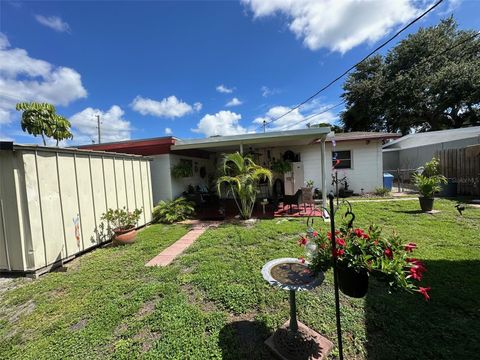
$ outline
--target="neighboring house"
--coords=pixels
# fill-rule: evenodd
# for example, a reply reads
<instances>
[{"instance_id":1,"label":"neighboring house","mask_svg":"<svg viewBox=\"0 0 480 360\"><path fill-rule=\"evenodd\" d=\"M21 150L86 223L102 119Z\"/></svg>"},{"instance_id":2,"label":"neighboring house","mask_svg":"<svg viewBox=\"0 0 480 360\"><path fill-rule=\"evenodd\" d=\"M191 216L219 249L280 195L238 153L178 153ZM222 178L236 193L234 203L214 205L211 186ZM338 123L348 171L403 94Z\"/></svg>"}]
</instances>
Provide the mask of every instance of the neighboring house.
<instances>
[{"instance_id":1,"label":"neighboring house","mask_svg":"<svg viewBox=\"0 0 480 360\"><path fill-rule=\"evenodd\" d=\"M278 159L289 158L294 164L295 172L292 176L275 174L282 181L286 191L294 192L303 186L307 180L313 180L316 188L325 188L324 194L333 189L331 184L333 151L340 162L337 166L339 177L346 176L351 190L357 193L374 191L376 187L383 187L382 146L385 140L400 136L396 134L365 132L339 133L335 134L327 127L277 132L273 132L211 137L202 139L184 140L173 137L166 137L82 146L82 148L152 156L153 160L151 164L152 182L154 203L163 200L178 197L191 185L211 188L222 154L237 151L251 154L258 164L268 168ZM192 169L191 176L178 179L171 176L171 168L181 162L190 165ZM325 148L323 152L325 156L324 170L322 173L322 143ZM270 196L272 190L267 188L262 195L266 197Z\"/></svg>"},{"instance_id":2,"label":"neighboring house","mask_svg":"<svg viewBox=\"0 0 480 360\"><path fill-rule=\"evenodd\" d=\"M406 170L412 170L424 165L427 161L431 160L437 151L446 149L461 148L471 145L480 144L480 126L472 127L420 133L410 134L387 143L383 147L383 167L385 171Z\"/></svg>"}]
</instances>

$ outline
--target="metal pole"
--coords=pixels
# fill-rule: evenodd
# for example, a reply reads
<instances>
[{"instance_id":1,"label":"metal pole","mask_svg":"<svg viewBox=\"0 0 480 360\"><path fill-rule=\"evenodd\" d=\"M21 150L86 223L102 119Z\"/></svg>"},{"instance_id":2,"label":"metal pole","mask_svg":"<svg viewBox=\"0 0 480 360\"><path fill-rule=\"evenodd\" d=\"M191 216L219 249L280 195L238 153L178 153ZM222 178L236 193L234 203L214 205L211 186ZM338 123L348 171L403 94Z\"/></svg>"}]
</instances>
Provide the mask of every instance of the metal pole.
<instances>
[{"instance_id":1,"label":"metal pole","mask_svg":"<svg viewBox=\"0 0 480 360\"><path fill-rule=\"evenodd\" d=\"M335 219L334 196L331 192L328 196L329 199L331 234L332 253L333 261L334 288L335 292L336 323L337 327L337 333L339 352L340 360L344 360L343 353L343 349L341 327L340 310L339 295L338 280L337 263L337 259L335 255L336 250L335 229Z\"/></svg>"},{"instance_id":2,"label":"metal pole","mask_svg":"<svg viewBox=\"0 0 480 360\"><path fill-rule=\"evenodd\" d=\"M298 331L298 324L296 314L296 307L295 290L290 290L290 294L289 298L290 304L290 323L289 327L291 331Z\"/></svg>"},{"instance_id":3,"label":"metal pole","mask_svg":"<svg viewBox=\"0 0 480 360\"><path fill-rule=\"evenodd\" d=\"M100 145L101 141L101 133L100 122L101 124L100 119L100 115L96 115L97 119L97 123L98 135L98 142Z\"/></svg>"}]
</instances>

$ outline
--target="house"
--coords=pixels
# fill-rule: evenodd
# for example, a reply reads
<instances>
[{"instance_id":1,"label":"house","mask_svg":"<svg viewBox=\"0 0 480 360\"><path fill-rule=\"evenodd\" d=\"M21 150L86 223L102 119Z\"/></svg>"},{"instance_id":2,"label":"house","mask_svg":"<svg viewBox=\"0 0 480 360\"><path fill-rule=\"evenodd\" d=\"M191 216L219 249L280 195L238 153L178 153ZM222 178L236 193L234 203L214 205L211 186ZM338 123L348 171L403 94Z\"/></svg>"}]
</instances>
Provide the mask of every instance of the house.
<instances>
[{"instance_id":1,"label":"house","mask_svg":"<svg viewBox=\"0 0 480 360\"><path fill-rule=\"evenodd\" d=\"M373 192L375 188L383 186L382 146L385 140L400 136L396 134L367 132L334 133L327 127L287 131L245 134L229 136L219 136L200 139L184 140L173 137L165 137L117 142L113 143L85 145L81 148L133 154L147 155L153 158L151 165L152 186L154 203L159 201L178 197L190 187L212 188L216 173L222 154L237 151L250 154L259 165L269 168L276 162L287 160L293 164L292 172L285 174L275 174L274 182L278 178L287 194L293 194L309 180L313 181L316 188L323 190L324 200L327 193L332 190L332 165L335 164L341 178L346 176L350 189L356 193ZM172 170L180 165L190 170L185 177L172 177ZM261 188L261 197L271 197L273 189Z\"/></svg>"},{"instance_id":2,"label":"house","mask_svg":"<svg viewBox=\"0 0 480 360\"><path fill-rule=\"evenodd\" d=\"M480 144L480 126L472 127L410 134L387 143L383 147L383 167L385 171L408 170L412 170L424 165L428 161L434 157L437 151L446 149L463 148L470 145Z\"/></svg>"}]
</instances>

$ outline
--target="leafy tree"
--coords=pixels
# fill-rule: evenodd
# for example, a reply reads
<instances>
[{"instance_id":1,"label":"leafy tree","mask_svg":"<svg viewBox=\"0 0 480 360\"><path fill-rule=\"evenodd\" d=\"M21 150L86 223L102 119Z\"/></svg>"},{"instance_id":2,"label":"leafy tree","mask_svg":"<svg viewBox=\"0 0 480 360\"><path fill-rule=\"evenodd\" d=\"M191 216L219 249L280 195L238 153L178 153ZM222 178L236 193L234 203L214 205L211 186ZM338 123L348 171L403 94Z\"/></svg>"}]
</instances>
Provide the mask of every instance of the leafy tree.
<instances>
[{"instance_id":1,"label":"leafy tree","mask_svg":"<svg viewBox=\"0 0 480 360\"><path fill-rule=\"evenodd\" d=\"M56 113L56 109L53 105L46 103L26 102L16 104L16 111L23 111L22 115L21 126L23 131L36 136L41 135L44 145L46 145L46 137L52 138L56 140L56 146L58 146L59 141L74 138L70 130L71 126L70 122L62 116Z\"/></svg>"},{"instance_id":2,"label":"leafy tree","mask_svg":"<svg viewBox=\"0 0 480 360\"><path fill-rule=\"evenodd\" d=\"M328 123L319 123L315 124L307 124L307 128L311 128L330 127L332 131L333 131L336 133L340 133L344 132L344 129L341 127L337 125Z\"/></svg>"},{"instance_id":3,"label":"leafy tree","mask_svg":"<svg viewBox=\"0 0 480 360\"><path fill-rule=\"evenodd\" d=\"M407 134L413 129L423 131L453 128L474 124L480 122L480 38L469 39L477 32L470 30L459 30L456 21L451 17L441 21L437 26L421 29L416 33L409 36L389 51L385 57L377 55L360 64L349 76L343 86L344 92L343 96L347 103L347 109L342 114L342 122L346 131L399 131Z\"/></svg>"},{"instance_id":4,"label":"leafy tree","mask_svg":"<svg viewBox=\"0 0 480 360\"><path fill-rule=\"evenodd\" d=\"M221 170L224 175L219 177L217 181L218 194L221 196L222 185L227 185L227 191L231 193L243 219L249 219L252 213L258 191L258 183L262 180L267 180L271 183L272 175L271 171L256 164L248 155L244 156L238 152L230 154L225 154L222 159Z\"/></svg>"}]
</instances>

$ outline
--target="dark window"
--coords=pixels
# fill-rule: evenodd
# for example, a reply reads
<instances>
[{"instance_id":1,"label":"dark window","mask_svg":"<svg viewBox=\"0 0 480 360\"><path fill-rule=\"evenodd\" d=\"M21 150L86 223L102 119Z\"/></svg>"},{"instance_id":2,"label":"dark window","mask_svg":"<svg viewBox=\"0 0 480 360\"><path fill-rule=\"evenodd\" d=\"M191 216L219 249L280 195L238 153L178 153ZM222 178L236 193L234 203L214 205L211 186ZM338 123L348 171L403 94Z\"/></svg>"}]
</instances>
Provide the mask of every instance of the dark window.
<instances>
[{"instance_id":1,"label":"dark window","mask_svg":"<svg viewBox=\"0 0 480 360\"><path fill-rule=\"evenodd\" d=\"M351 167L351 151L347 150L349 151L337 151L332 153L332 166L336 169L350 169Z\"/></svg>"}]
</instances>

